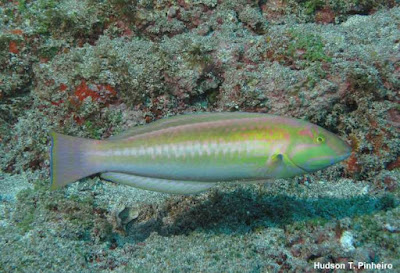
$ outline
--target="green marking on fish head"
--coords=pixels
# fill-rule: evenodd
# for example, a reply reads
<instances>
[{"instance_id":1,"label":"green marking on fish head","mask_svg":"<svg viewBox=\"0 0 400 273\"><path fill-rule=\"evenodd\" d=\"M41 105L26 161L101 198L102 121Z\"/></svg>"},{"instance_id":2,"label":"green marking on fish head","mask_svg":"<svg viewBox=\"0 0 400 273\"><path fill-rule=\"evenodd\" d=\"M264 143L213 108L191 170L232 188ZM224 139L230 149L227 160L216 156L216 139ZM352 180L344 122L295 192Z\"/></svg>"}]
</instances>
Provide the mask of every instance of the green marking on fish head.
<instances>
[{"instance_id":1,"label":"green marking on fish head","mask_svg":"<svg viewBox=\"0 0 400 273\"><path fill-rule=\"evenodd\" d=\"M311 172L326 168L347 158L351 153L351 148L342 140L336 135L316 125L308 123L306 126L297 129L293 131L292 138L288 154L291 161L306 172Z\"/></svg>"}]
</instances>

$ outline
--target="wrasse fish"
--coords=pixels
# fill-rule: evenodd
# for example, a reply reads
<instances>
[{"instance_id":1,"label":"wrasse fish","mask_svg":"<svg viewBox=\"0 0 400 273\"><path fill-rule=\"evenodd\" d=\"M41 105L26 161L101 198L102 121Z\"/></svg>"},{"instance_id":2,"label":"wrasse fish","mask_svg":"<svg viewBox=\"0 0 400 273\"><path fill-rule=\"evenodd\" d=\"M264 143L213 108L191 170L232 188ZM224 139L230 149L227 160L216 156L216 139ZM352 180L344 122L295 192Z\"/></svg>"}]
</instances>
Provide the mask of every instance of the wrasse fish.
<instances>
[{"instance_id":1,"label":"wrasse fish","mask_svg":"<svg viewBox=\"0 0 400 273\"><path fill-rule=\"evenodd\" d=\"M102 178L115 182L153 191L184 194L195 193L208 189L218 182L241 181L261 181L272 178L286 178L323 169L347 158L351 151L350 147L336 135L316 125L297 119L257 113L210 113L183 115L159 120L150 124L136 127L124 133L105 140L93 140L67 136L52 132L51 171L52 188L56 189L87 176L100 173Z\"/></svg>"}]
</instances>

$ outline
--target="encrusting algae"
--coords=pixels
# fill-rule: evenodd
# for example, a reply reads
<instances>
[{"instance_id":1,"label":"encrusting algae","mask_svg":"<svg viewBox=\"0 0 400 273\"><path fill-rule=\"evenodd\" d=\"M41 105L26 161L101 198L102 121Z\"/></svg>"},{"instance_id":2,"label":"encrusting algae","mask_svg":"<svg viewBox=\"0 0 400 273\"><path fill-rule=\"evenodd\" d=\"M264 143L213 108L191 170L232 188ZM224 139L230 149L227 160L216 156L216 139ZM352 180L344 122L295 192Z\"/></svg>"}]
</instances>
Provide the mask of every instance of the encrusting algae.
<instances>
[{"instance_id":1,"label":"encrusting algae","mask_svg":"<svg viewBox=\"0 0 400 273\"><path fill-rule=\"evenodd\" d=\"M52 188L56 189L95 173L101 173L102 178L115 182L149 190L170 193L187 194L200 192L212 187L218 182L241 181L261 181L272 178L286 178L323 169L347 158L351 152L351 148L337 136L318 126L298 119L255 113L207 113L203 114L184 115L160 120L151 124L134 128L126 133L103 140L90 140L52 133L51 166Z\"/></svg>"}]
</instances>

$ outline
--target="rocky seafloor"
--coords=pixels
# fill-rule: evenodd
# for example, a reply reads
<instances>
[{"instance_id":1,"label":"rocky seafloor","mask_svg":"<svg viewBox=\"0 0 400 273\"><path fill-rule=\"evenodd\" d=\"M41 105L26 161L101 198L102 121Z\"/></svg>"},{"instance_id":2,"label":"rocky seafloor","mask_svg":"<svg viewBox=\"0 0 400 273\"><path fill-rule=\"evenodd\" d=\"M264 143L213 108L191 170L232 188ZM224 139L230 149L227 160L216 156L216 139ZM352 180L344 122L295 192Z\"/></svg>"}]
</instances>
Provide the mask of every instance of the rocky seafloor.
<instances>
[{"instance_id":1,"label":"rocky seafloor","mask_svg":"<svg viewBox=\"0 0 400 273\"><path fill-rule=\"evenodd\" d=\"M382 272L400 272L400 110L399 101L400 79L400 10L398 1L343 0L191 1L65 0L0 1L0 272L334 272L333 269L316 270L313 264L345 264L348 268L340 271L375 272L369 269L349 269L349 261L393 266ZM351 144L353 151L350 158L325 170L290 179L279 179L260 184L224 184L200 194L183 196L150 192L108 182L94 175L57 191L49 190L50 130L70 135L99 139L106 138L132 127L177 114L215 111L240 111L269 113L306 119L337 134Z\"/></svg>"}]
</instances>

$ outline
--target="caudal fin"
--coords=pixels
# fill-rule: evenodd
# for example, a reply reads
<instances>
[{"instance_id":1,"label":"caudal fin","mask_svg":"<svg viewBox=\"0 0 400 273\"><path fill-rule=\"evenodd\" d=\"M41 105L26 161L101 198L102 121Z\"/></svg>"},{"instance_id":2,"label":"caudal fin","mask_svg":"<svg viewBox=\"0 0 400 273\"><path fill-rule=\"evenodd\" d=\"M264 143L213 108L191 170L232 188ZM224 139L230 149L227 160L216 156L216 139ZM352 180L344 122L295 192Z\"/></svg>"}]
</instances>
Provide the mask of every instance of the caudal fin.
<instances>
[{"instance_id":1,"label":"caudal fin","mask_svg":"<svg viewBox=\"0 0 400 273\"><path fill-rule=\"evenodd\" d=\"M87 160L85 155L92 146L93 140L74 137L51 132L50 134L52 138L51 155L51 189L57 189L87 176L97 173L98 171L96 166Z\"/></svg>"}]
</instances>

